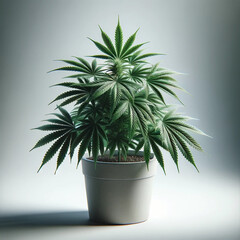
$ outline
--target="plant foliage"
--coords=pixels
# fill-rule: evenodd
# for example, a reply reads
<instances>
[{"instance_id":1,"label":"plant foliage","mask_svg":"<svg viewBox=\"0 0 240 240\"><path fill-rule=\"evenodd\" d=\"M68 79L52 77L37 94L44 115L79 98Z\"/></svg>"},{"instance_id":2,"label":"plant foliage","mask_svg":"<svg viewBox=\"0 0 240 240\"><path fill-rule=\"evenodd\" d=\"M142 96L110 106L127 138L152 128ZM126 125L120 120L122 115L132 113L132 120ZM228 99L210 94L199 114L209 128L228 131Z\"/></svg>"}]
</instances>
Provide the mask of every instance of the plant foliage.
<instances>
[{"instance_id":1,"label":"plant foliage","mask_svg":"<svg viewBox=\"0 0 240 240\"><path fill-rule=\"evenodd\" d=\"M176 72L161 67L157 64L153 65L148 62L146 58L162 54L154 53L143 54L141 48L146 43L134 44L137 31L124 43L122 30L119 20L115 31L115 42L113 43L109 36L100 28L103 43L90 39L101 53L96 55L92 55L93 61L89 62L82 58L77 57L73 60L60 60L68 65L52 71L66 71L75 73L65 77L72 80L53 85L63 87L67 90L55 98L51 103L58 102L59 113L54 113L55 118L48 119L46 125L36 128L43 131L52 131L37 142L33 149L54 142L46 152L39 170L58 152L56 171L69 153L71 159L76 149L78 158L77 165L81 160L84 154L88 151L96 163L99 155L103 155L107 150L111 157L117 149L119 161L126 158L129 150L135 150L136 154L142 147L144 151L144 158L147 165L152 151L165 173L162 149L169 152L178 169L178 150L197 169L192 155L190 151L189 146L201 151L201 147L190 134L190 132L206 135L201 131L185 122L191 118L183 116L171 110L165 101L163 93L168 94L181 102L173 89L182 89L173 77ZM71 103L75 104L72 112L68 113L63 107ZM103 62L100 66L96 63L98 59Z\"/></svg>"}]
</instances>

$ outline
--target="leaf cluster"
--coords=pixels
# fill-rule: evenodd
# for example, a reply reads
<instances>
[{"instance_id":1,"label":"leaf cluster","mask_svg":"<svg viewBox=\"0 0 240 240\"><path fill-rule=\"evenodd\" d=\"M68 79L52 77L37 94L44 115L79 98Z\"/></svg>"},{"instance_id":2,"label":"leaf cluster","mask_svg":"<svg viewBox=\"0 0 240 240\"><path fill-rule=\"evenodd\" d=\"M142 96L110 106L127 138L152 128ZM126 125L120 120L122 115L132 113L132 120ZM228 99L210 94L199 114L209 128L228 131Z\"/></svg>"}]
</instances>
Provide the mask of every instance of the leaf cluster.
<instances>
[{"instance_id":1,"label":"leaf cluster","mask_svg":"<svg viewBox=\"0 0 240 240\"><path fill-rule=\"evenodd\" d=\"M58 152L56 171L68 153L71 159L77 150L78 165L86 151L91 155L96 163L98 156L108 153L111 157L118 149L118 160L126 159L129 150L133 150L137 153L143 147L145 163L148 165L152 151L165 173L164 161L162 153L162 148L169 152L178 169L178 150L197 169L192 155L189 146L201 151L201 147L190 134L191 132L206 135L201 131L185 122L191 118L180 115L170 109L165 100L163 93L168 94L181 102L174 90L178 89L182 90L173 76L176 72L161 67L157 64L152 64L147 61L147 57L162 55L158 53L142 53L142 46L147 43L134 44L137 31L124 42L122 29L119 20L115 31L115 39L114 43L106 33L100 27L102 43L90 39L101 53L96 55L92 55L93 61L89 62L83 58L75 57L75 60L60 60L68 65L52 71L66 71L75 73L65 77L71 80L54 85L63 87L67 90L55 98L50 104L57 102L59 113L54 113L55 118L48 119L46 124L36 129L52 132L39 140L33 148L37 148L49 143L54 142L46 152L39 170ZM68 113L63 107L74 102L73 112ZM96 59L102 59L104 63L99 65Z\"/></svg>"}]
</instances>

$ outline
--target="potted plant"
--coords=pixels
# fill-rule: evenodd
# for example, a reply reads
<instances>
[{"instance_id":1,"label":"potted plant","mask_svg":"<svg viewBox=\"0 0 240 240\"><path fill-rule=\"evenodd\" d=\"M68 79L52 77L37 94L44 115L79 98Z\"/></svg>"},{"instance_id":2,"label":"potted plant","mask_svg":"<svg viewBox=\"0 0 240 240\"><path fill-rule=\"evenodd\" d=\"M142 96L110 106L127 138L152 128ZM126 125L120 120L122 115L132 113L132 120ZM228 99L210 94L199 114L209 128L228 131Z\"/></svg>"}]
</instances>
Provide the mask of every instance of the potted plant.
<instances>
[{"instance_id":1,"label":"potted plant","mask_svg":"<svg viewBox=\"0 0 240 240\"><path fill-rule=\"evenodd\" d=\"M68 88L51 102L61 101L57 108L60 112L51 114L56 117L48 119L48 123L35 129L51 132L39 140L33 148L37 148L54 141L44 156L42 163L38 171L58 152L56 171L67 155L72 158L77 148L77 166L82 161L86 185L90 219L104 223L121 224L141 222L147 220L151 194L151 181L158 161L165 174L164 162L161 150L167 150L178 168L178 149L189 162L197 169L188 145L202 151L201 147L189 133L190 132L201 134L205 133L185 122L191 118L178 114L164 101L163 91L180 101L172 88L182 89L173 77L177 73L161 67L157 64L153 65L145 59L161 54L153 53L147 53L143 54L141 48L145 43L134 45L137 30L124 44L122 30L119 21L115 31L115 45L105 32L100 28L103 44L90 39L101 52L101 54L91 56L94 60L90 63L84 59L78 57L74 60L60 60L69 65L52 71L70 71L76 73L67 77L72 80L53 85ZM74 102L73 110L69 113L63 107ZM86 158L82 157L88 152L90 157ZM102 64L96 63L98 58Z\"/></svg>"}]
</instances>

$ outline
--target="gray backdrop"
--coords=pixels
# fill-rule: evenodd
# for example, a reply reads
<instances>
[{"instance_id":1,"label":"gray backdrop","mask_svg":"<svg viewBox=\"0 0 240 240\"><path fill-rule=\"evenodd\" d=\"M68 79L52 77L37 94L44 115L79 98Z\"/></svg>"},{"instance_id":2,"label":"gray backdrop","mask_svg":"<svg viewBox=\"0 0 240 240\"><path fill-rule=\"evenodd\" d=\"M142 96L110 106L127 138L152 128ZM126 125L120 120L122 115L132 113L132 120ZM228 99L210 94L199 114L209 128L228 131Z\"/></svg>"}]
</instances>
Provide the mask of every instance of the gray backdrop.
<instances>
[{"instance_id":1,"label":"gray backdrop","mask_svg":"<svg viewBox=\"0 0 240 240\"><path fill-rule=\"evenodd\" d=\"M98 52L95 47L86 37L101 41L98 24L113 38L118 15L124 32L124 40L140 26L136 43L151 41L145 48L149 52L158 52L168 54L150 59L152 63L160 61L163 66L186 74L176 76L179 82L190 94L177 92L186 107L179 106L179 111L201 120L192 123L214 138L195 136L204 148L204 153L192 152L201 173L196 173L193 167L182 158L180 160L180 176L169 155L164 152L168 176L164 177L159 168L158 178L172 186L172 192L177 191L174 187L181 178L188 182L196 178L200 181L218 179L224 180L233 179L229 186L236 184L234 199L239 200L238 184L240 164L238 151L239 143L239 100L240 28L240 1L232 0L219 1L211 0L196 1L184 0L155 1L151 0L129 1L65 0L31 0L0 0L0 134L0 209L3 213L39 210L86 208L86 202L81 167L76 170L76 158L71 165L67 159L60 168L57 175L53 175L56 163L54 159L45 166L39 174L35 174L47 147L28 153L32 146L44 133L29 130L41 124L41 120L46 119L45 114L53 112L56 105L47 105L62 89L48 87L61 81L64 73L46 73L51 69L62 66L56 59L68 59L72 56L84 57ZM239 213L234 222L239 225ZM169 103L178 103L168 97ZM239 211L239 203L235 206ZM221 228L217 224L216 231ZM235 231L235 236L240 233Z\"/></svg>"}]
</instances>

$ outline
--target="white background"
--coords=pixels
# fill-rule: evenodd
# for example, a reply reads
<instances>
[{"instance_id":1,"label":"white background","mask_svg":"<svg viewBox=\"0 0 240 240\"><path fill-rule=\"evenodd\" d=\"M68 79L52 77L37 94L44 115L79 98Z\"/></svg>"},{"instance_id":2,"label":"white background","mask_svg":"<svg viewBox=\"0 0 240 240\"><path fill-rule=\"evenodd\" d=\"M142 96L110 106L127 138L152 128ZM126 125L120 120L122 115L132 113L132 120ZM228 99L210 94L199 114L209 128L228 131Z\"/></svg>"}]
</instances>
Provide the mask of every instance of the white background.
<instances>
[{"instance_id":1,"label":"white background","mask_svg":"<svg viewBox=\"0 0 240 240\"><path fill-rule=\"evenodd\" d=\"M240 167L238 154L239 138L238 82L239 74L239 19L240 1L105 1L62 1L13 1L0 1L1 52L0 56L0 153L0 239L113 239L156 239L238 239L240 235L240 190L239 171ZM124 40L140 26L136 43L151 41L146 48L147 52L167 53L168 55L149 59L153 63L160 61L162 66L187 74L177 76L178 83L192 94L178 93L186 108L179 107L179 111L202 120L192 123L214 138L210 138L195 136L204 148L204 153L193 152L200 174L185 160L180 156L180 175L168 153L164 152L167 176L159 169L155 178L150 219L145 223L128 226L94 226L87 223L87 208L84 181L80 166L76 171L76 159L70 164L68 159L64 162L55 176L56 159L51 160L38 174L36 173L47 147L28 153L35 143L45 133L29 130L40 125L42 120L48 118L44 114L54 112L55 105L47 105L62 89L48 87L61 81L65 73L55 73L47 74L46 72L62 65L53 59L68 59L72 56L84 57L98 52L86 36L101 41L98 24L113 38L118 15L124 32ZM8 214L21 216L8 218L13 226L1 227L6 223ZM176 103L172 98L167 98L170 103ZM52 211L59 215L51 215Z\"/></svg>"}]
</instances>

